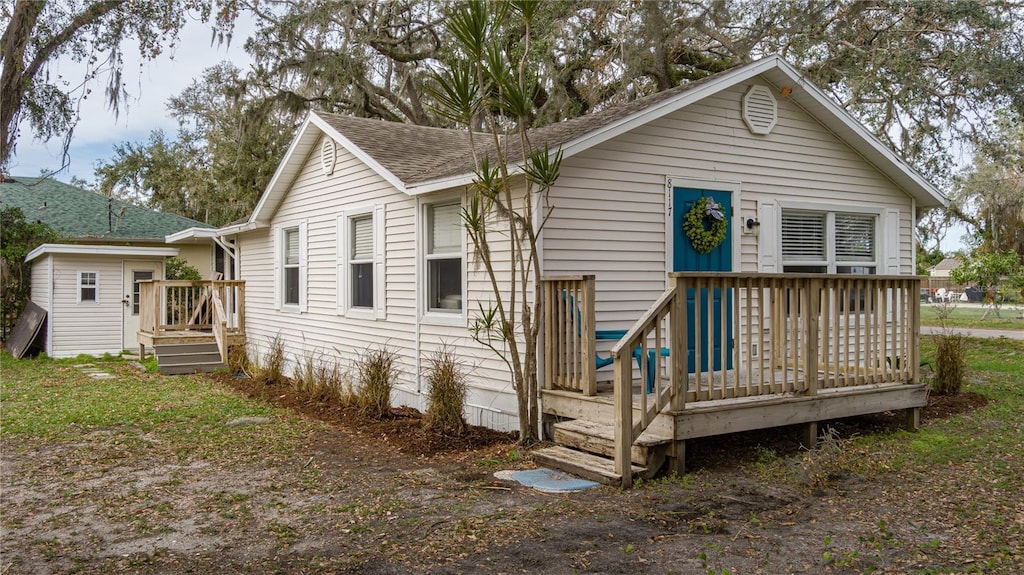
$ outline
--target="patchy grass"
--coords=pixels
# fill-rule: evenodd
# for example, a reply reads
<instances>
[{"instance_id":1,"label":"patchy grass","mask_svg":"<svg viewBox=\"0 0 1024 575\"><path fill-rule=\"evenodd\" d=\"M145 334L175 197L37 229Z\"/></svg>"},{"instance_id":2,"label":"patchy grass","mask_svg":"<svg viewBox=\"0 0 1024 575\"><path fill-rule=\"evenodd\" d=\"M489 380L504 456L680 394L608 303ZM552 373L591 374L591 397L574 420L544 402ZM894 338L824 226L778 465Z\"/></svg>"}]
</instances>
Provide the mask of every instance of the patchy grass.
<instances>
[{"instance_id":1,"label":"patchy grass","mask_svg":"<svg viewBox=\"0 0 1024 575\"><path fill-rule=\"evenodd\" d=\"M967 328L1013 330L1024 330L1024 319L1020 319L1024 311L1024 307L1018 304L1004 304L1000 309L1001 317L997 317L991 312L987 318L981 319L987 309L976 305L969 306L952 304L948 310L948 318L942 318L945 313L944 306L936 304L921 304L921 324L928 326L940 326L945 325L952 328Z\"/></svg>"},{"instance_id":2,"label":"patchy grass","mask_svg":"<svg viewBox=\"0 0 1024 575\"><path fill-rule=\"evenodd\" d=\"M90 361L118 378L93 381L69 361L14 361L3 355L2 406L3 561L0 572L128 572L148 574L291 572L315 573L490 572L652 574L676 573L1016 573L1024 557L1024 342L970 339L967 348L968 371L964 391L985 395L989 403L972 411L925 421L920 433L897 431L898 416L879 416L880 424L851 425L820 454L799 450L785 429L758 431L756 446L736 435L689 442L691 473L642 482L632 491L604 488L568 495L544 495L493 479L492 470L519 466L527 455L505 446L435 455L398 451L403 428L321 423L268 405L288 392L288 386L255 386L267 402L232 393L229 377L166 377L132 371L119 361ZM270 417L267 425L226 428L223 423L240 416ZM931 338L924 338L922 357L935 356ZM700 465L702 452L718 454L719 462ZM296 398L295 409L308 405Z\"/></svg>"},{"instance_id":3,"label":"patchy grass","mask_svg":"<svg viewBox=\"0 0 1024 575\"><path fill-rule=\"evenodd\" d=\"M300 429L299 420L291 413L239 396L220 386L213 386L205 376L184 376L170 377L136 371L119 358L94 358L14 360L5 352L3 358L3 380L0 386L0 402L3 406L3 420L0 435L4 440L16 437L22 441L62 442L75 440L90 434L107 435L122 443L159 445L173 452L185 455L200 455L265 440L266 426L225 427L225 423L239 417L270 417L283 423L274 430L274 435L283 439L296 436ZM92 379L78 366L87 363L116 377L110 379Z\"/></svg>"}]
</instances>

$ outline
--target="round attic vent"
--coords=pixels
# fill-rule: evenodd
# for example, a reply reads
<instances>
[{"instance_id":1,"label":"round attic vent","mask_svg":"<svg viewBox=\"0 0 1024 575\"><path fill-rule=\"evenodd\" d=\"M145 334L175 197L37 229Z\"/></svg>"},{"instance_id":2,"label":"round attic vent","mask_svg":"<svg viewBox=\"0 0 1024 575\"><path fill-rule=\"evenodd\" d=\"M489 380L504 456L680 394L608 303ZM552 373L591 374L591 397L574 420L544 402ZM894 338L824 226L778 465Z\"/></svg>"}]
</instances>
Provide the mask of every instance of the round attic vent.
<instances>
[{"instance_id":1,"label":"round attic vent","mask_svg":"<svg viewBox=\"0 0 1024 575\"><path fill-rule=\"evenodd\" d=\"M321 147L321 161L323 173L328 176L332 175L335 168L337 158L336 153L336 146L334 140L329 138L325 138Z\"/></svg>"},{"instance_id":2,"label":"round attic vent","mask_svg":"<svg viewBox=\"0 0 1024 575\"><path fill-rule=\"evenodd\" d=\"M750 87L743 97L742 102L742 117L749 130L753 133L763 135L769 134L776 124L778 117L777 102L768 87L755 85Z\"/></svg>"}]
</instances>

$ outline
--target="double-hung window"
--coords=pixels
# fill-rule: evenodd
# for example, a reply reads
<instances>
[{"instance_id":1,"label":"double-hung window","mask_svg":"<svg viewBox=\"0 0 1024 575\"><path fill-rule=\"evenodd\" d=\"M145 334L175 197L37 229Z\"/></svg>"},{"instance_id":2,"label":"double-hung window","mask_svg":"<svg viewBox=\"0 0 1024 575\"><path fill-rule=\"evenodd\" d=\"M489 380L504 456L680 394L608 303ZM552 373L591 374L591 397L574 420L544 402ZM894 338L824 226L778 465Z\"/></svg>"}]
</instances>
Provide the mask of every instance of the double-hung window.
<instances>
[{"instance_id":1,"label":"double-hung window","mask_svg":"<svg viewBox=\"0 0 1024 575\"><path fill-rule=\"evenodd\" d=\"M306 308L307 240L307 223L303 221L295 224L287 224L278 228L276 233L277 241L275 260L276 274L275 284L278 308L283 310L304 312Z\"/></svg>"},{"instance_id":2,"label":"double-hung window","mask_svg":"<svg viewBox=\"0 0 1024 575\"><path fill-rule=\"evenodd\" d=\"M284 251L283 266L284 274L283 279L284 293L283 304L288 305L300 305L299 288L300 265L299 256L300 252L299 239L299 228L284 229Z\"/></svg>"},{"instance_id":3,"label":"double-hung window","mask_svg":"<svg viewBox=\"0 0 1024 575\"><path fill-rule=\"evenodd\" d=\"M384 226L385 210L383 204L346 211L340 215L337 222L338 312L347 316L369 319L382 319L386 317L385 295Z\"/></svg>"},{"instance_id":4,"label":"double-hung window","mask_svg":"<svg viewBox=\"0 0 1024 575\"><path fill-rule=\"evenodd\" d=\"M782 255L783 271L793 273L876 274L879 266L878 215L874 213L856 213L783 209L781 221Z\"/></svg>"},{"instance_id":5,"label":"double-hung window","mask_svg":"<svg viewBox=\"0 0 1024 575\"><path fill-rule=\"evenodd\" d=\"M373 218L371 213L350 219L350 231L349 278L350 298L349 307L356 308L372 309L374 305L374 247Z\"/></svg>"},{"instance_id":6,"label":"double-hung window","mask_svg":"<svg viewBox=\"0 0 1024 575\"><path fill-rule=\"evenodd\" d=\"M78 303L98 302L98 273L90 271L80 271L78 274Z\"/></svg>"},{"instance_id":7,"label":"double-hung window","mask_svg":"<svg viewBox=\"0 0 1024 575\"><path fill-rule=\"evenodd\" d=\"M460 202L426 205L425 219L426 223L426 248L425 253L427 310L430 312L461 313L463 306L462 233L461 206Z\"/></svg>"}]
</instances>

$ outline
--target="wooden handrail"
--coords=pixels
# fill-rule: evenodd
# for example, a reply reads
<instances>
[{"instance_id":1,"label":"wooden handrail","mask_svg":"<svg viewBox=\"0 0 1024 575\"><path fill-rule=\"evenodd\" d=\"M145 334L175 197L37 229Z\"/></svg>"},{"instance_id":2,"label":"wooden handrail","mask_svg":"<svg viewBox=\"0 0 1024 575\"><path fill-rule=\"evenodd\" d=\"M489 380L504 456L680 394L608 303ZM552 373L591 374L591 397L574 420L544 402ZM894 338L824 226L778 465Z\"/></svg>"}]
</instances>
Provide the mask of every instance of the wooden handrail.
<instances>
[{"instance_id":1,"label":"wooden handrail","mask_svg":"<svg viewBox=\"0 0 1024 575\"><path fill-rule=\"evenodd\" d=\"M245 334L244 317L245 309L244 287L246 283L242 280L151 280L140 282L140 331L154 335L174 331L215 331L222 328L226 340L226 334ZM215 299L220 299L221 315L216 319Z\"/></svg>"},{"instance_id":2,"label":"wooden handrail","mask_svg":"<svg viewBox=\"0 0 1024 575\"><path fill-rule=\"evenodd\" d=\"M542 277L542 294L544 305L542 329L543 337L544 389L563 389L579 391L588 396L596 395L596 338L594 318L595 314L595 275Z\"/></svg>"},{"instance_id":3,"label":"wooden handrail","mask_svg":"<svg viewBox=\"0 0 1024 575\"><path fill-rule=\"evenodd\" d=\"M211 298L213 305L213 331L220 355L222 363L227 364L228 359L227 336L227 322L225 310L220 295L219 291L215 290L211 294Z\"/></svg>"}]
</instances>

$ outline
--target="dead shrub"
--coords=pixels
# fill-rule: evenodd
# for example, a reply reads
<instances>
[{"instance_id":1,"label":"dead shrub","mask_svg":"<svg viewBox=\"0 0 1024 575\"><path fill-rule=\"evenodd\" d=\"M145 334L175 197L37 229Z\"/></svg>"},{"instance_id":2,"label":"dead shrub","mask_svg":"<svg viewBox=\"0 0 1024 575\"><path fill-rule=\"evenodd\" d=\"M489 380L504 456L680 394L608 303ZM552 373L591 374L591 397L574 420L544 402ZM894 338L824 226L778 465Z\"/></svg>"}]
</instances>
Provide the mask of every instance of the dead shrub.
<instances>
[{"instance_id":1,"label":"dead shrub","mask_svg":"<svg viewBox=\"0 0 1024 575\"><path fill-rule=\"evenodd\" d=\"M279 334L269 341L267 353L261 355L257 347L254 354L255 358L248 362L247 369L243 370L245 374L256 382L267 384L281 383L285 379L284 374L285 356L284 343Z\"/></svg>"},{"instance_id":2,"label":"dead shrub","mask_svg":"<svg viewBox=\"0 0 1024 575\"><path fill-rule=\"evenodd\" d=\"M797 476L800 483L812 492L820 492L824 490L836 481L850 475L856 467L856 459L858 455L848 448L848 442L840 438L839 434L833 427L827 427L818 441L816 447L803 453L797 463Z\"/></svg>"},{"instance_id":3,"label":"dead shrub","mask_svg":"<svg viewBox=\"0 0 1024 575\"><path fill-rule=\"evenodd\" d=\"M935 371L931 381L931 390L934 394L951 396L958 394L961 390L965 381L967 366L966 358L967 340L963 334L947 332L934 337L936 351L935 364Z\"/></svg>"},{"instance_id":4,"label":"dead shrub","mask_svg":"<svg viewBox=\"0 0 1024 575\"><path fill-rule=\"evenodd\" d=\"M247 373L246 371L249 367L250 360L248 352L247 346L243 345L230 346L228 352L228 367L231 373Z\"/></svg>"},{"instance_id":5,"label":"dead shrub","mask_svg":"<svg viewBox=\"0 0 1024 575\"><path fill-rule=\"evenodd\" d=\"M465 433L466 425L463 413L467 389L467 378L465 366L448 346L444 346L432 354L427 360L426 377L429 386L426 412L424 422L427 428L437 433L457 436Z\"/></svg>"},{"instance_id":6,"label":"dead shrub","mask_svg":"<svg viewBox=\"0 0 1024 575\"><path fill-rule=\"evenodd\" d=\"M397 353L386 346L368 349L361 353L355 363L358 376L358 387L356 400L357 404L369 417L380 420L391 413L391 393L398 376L398 371L396 363Z\"/></svg>"},{"instance_id":7,"label":"dead shrub","mask_svg":"<svg viewBox=\"0 0 1024 575\"><path fill-rule=\"evenodd\" d=\"M315 379L318 386L316 399L344 406L352 406L357 404L355 392L350 375L335 361L322 361L315 369Z\"/></svg>"},{"instance_id":8,"label":"dead shrub","mask_svg":"<svg viewBox=\"0 0 1024 575\"><path fill-rule=\"evenodd\" d=\"M291 380L291 386L296 393L312 397L317 395L319 386L316 377L315 361L313 355L307 355L303 359Z\"/></svg>"}]
</instances>

